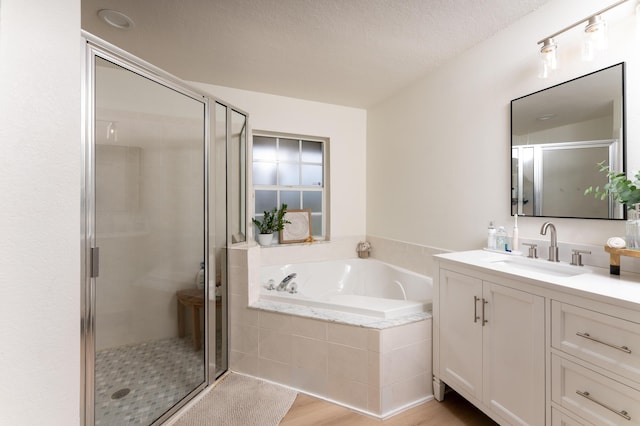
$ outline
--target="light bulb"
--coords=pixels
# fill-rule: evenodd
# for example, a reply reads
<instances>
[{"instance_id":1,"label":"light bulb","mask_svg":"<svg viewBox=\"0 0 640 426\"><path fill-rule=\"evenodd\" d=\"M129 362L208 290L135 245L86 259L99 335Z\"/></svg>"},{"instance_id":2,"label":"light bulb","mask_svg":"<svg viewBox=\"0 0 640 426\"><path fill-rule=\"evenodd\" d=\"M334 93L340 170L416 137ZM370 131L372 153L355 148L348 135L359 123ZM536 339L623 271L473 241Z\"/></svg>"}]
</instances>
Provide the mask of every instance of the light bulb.
<instances>
[{"instance_id":1,"label":"light bulb","mask_svg":"<svg viewBox=\"0 0 640 426\"><path fill-rule=\"evenodd\" d=\"M582 59L586 61L590 61L594 60L598 53L606 50L608 46L606 31L606 22L602 19L600 15L597 15L589 18L587 26L585 27L582 52Z\"/></svg>"},{"instance_id":2,"label":"light bulb","mask_svg":"<svg viewBox=\"0 0 640 426\"><path fill-rule=\"evenodd\" d=\"M538 76L541 78L548 78L550 73L558 68L557 47L557 43L556 45L552 37L548 39L544 40L543 45L540 50L540 56L539 71Z\"/></svg>"}]
</instances>

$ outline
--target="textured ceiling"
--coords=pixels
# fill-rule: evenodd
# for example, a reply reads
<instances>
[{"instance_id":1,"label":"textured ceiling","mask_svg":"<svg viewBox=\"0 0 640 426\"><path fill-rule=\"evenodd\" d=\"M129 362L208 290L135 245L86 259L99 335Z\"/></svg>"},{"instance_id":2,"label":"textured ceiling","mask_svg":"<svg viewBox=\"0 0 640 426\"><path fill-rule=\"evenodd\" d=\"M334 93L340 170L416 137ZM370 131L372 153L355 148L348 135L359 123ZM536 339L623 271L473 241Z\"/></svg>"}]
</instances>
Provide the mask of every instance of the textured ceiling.
<instances>
[{"instance_id":1,"label":"textured ceiling","mask_svg":"<svg viewBox=\"0 0 640 426\"><path fill-rule=\"evenodd\" d=\"M183 79L286 96L357 107L371 106L413 82L430 70L487 38L534 10L549 0L191 0L82 0L82 28L95 35ZM136 24L130 31L111 28L96 16L99 9L113 9L127 14Z\"/></svg>"}]
</instances>

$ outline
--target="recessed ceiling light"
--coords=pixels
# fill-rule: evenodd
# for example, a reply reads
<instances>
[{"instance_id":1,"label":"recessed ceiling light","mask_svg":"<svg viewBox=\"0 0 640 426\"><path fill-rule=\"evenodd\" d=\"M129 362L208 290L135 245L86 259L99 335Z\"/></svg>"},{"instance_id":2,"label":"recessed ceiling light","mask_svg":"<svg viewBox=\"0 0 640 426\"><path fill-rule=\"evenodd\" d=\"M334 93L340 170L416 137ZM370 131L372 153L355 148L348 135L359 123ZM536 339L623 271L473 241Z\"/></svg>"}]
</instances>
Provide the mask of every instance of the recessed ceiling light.
<instances>
[{"instance_id":1,"label":"recessed ceiling light","mask_svg":"<svg viewBox=\"0 0 640 426\"><path fill-rule=\"evenodd\" d=\"M126 30L132 28L134 24L133 20L126 15L120 12L113 10L106 9L98 10L98 16L105 22L111 26L120 29L124 29Z\"/></svg>"}]
</instances>

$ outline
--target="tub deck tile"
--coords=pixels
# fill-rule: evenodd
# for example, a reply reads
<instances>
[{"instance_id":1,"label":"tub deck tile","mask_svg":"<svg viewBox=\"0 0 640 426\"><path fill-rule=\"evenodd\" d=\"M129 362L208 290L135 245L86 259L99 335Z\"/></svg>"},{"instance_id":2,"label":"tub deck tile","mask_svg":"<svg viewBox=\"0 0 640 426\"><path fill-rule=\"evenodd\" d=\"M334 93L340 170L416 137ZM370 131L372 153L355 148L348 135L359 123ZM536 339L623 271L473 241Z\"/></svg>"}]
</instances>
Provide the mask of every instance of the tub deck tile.
<instances>
[{"instance_id":1,"label":"tub deck tile","mask_svg":"<svg viewBox=\"0 0 640 426\"><path fill-rule=\"evenodd\" d=\"M275 302L267 300L258 300L249 306L250 308L264 311L282 313L303 317L316 319L343 324L353 325L376 329L382 329L394 327L424 320L432 317L431 313L427 312L412 314L401 317L389 319L382 319L330 310L321 308L289 304L280 302Z\"/></svg>"}]
</instances>

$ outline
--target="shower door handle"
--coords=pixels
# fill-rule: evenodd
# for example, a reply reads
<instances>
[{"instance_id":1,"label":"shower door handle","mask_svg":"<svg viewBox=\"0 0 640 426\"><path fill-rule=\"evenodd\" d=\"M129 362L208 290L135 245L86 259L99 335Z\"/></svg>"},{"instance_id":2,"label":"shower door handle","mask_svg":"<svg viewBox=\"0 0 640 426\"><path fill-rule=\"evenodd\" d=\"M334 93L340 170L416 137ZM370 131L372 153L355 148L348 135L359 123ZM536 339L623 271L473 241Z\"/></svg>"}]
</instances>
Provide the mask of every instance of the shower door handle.
<instances>
[{"instance_id":1,"label":"shower door handle","mask_svg":"<svg viewBox=\"0 0 640 426\"><path fill-rule=\"evenodd\" d=\"M92 247L91 250L91 273L89 277L94 278L98 277L99 273L99 247Z\"/></svg>"}]
</instances>

